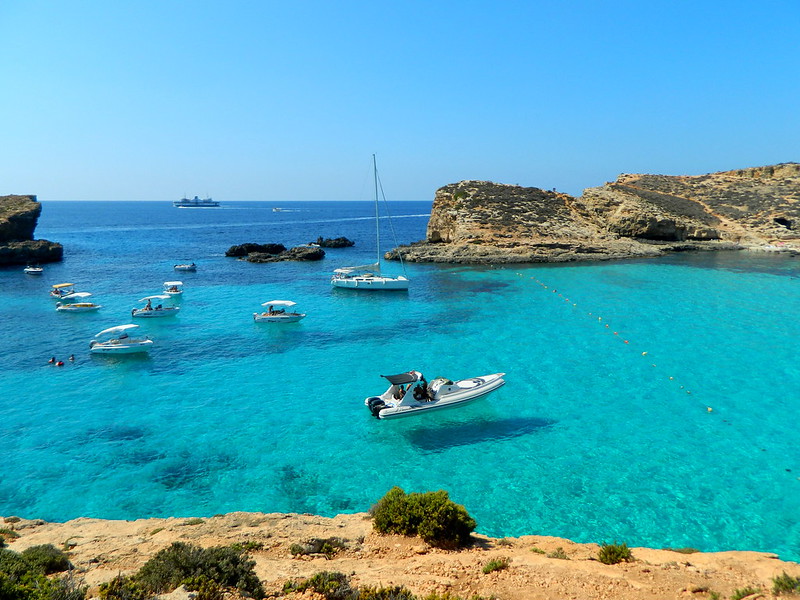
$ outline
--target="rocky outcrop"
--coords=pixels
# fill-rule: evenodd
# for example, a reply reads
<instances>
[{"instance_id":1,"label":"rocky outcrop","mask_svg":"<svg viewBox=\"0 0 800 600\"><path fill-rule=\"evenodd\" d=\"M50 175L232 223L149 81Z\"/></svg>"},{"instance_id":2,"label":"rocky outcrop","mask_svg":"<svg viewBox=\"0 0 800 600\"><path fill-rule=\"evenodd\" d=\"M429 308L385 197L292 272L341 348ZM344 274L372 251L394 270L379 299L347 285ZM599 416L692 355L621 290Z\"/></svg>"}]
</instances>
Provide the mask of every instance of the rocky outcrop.
<instances>
[{"instance_id":1,"label":"rocky outcrop","mask_svg":"<svg viewBox=\"0 0 800 600\"><path fill-rule=\"evenodd\" d=\"M63 248L60 244L43 240L34 240L34 233L42 208L35 196L29 195L0 196L0 265L16 265L30 263L43 263L59 261L63 259Z\"/></svg>"},{"instance_id":2,"label":"rocky outcrop","mask_svg":"<svg viewBox=\"0 0 800 600\"><path fill-rule=\"evenodd\" d=\"M298 246L276 254L262 253L255 252L248 254L245 260L249 262L258 263L278 262L287 261L316 261L324 258L325 252L320 247Z\"/></svg>"},{"instance_id":3,"label":"rocky outcrop","mask_svg":"<svg viewBox=\"0 0 800 600\"><path fill-rule=\"evenodd\" d=\"M278 254L287 250L283 244L267 243L269 244L248 243L232 246L226 251L225 256L232 257L245 257L251 253L255 253Z\"/></svg>"},{"instance_id":4,"label":"rocky outcrop","mask_svg":"<svg viewBox=\"0 0 800 600\"><path fill-rule=\"evenodd\" d=\"M397 258L400 251L405 260L420 262L491 263L556 262L654 256L674 251L732 249L779 244L789 250L800 247L800 164L785 164L723 172L699 176L622 175L614 182L588 189L578 198L552 191L480 181L464 181L437 189L425 240L387 253L387 258Z\"/></svg>"},{"instance_id":5,"label":"rocky outcrop","mask_svg":"<svg viewBox=\"0 0 800 600\"><path fill-rule=\"evenodd\" d=\"M355 245L355 242L352 241L345 237L329 238L325 238L323 239L320 235L314 243L319 246L325 248L338 248L351 247Z\"/></svg>"}]
</instances>

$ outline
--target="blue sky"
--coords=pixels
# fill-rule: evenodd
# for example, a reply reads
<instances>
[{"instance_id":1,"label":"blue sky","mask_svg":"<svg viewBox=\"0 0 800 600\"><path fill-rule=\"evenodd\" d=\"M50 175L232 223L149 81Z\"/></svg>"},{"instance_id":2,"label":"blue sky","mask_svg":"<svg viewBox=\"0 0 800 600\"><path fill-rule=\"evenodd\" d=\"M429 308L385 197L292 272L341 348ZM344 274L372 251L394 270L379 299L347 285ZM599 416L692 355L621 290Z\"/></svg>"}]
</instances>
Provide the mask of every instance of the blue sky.
<instances>
[{"instance_id":1,"label":"blue sky","mask_svg":"<svg viewBox=\"0 0 800 600\"><path fill-rule=\"evenodd\" d=\"M0 13L0 194L33 193L41 200L172 200L185 195L210 195L219 200L368 200L370 155L376 152L387 200L431 200L438 187L468 178L556 189L574 194L625 173L696 174L800 159L800 0L631 2L611 0L501 2L449 1L159 1L3 0Z\"/></svg>"}]
</instances>

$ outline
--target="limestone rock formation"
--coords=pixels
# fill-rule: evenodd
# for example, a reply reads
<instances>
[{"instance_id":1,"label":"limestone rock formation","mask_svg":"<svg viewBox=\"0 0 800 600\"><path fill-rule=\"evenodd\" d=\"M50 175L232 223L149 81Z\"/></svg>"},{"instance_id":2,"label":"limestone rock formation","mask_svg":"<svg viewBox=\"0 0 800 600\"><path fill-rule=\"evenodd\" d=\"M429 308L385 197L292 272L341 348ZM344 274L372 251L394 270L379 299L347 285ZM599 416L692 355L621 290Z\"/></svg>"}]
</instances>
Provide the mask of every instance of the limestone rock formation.
<instances>
[{"instance_id":1,"label":"limestone rock formation","mask_svg":"<svg viewBox=\"0 0 800 600\"><path fill-rule=\"evenodd\" d=\"M326 248L338 248L351 247L355 245L355 242L345 237L329 238L325 238L323 239L320 235L314 243L321 247Z\"/></svg>"},{"instance_id":2,"label":"limestone rock formation","mask_svg":"<svg viewBox=\"0 0 800 600\"><path fill-rule=\"evenodd\" d=\"M265 244L251 243L246 243L244 244L231 246L226 252L224 256L233 257L245 257L251 253L255 253L278 254L287 250L283 244L269 243Z\"/></svg>"},{"instance_id":3,"label":"limestone rock formation","mask_svg":"<svg viewBox=\"0 0 800 600\"><path fill-rule=\"evenodd\" d=\"M34 240L34 231L41 213L42 207L34 195L10 195L0 197L0 265L16 265L30 263L43 263L63 260L63 248L60 244L43 240Z\"/></svg>"},{"instance_id":4,"label":"limestone rock formation","mask_svg":"<svg viewBox=\"0 0 800 600\"><path fill-rule=\"evenodd\" d=\"M463 181L437 189L425 240L387 253L386 258L397 258L400 251L405 260L420 262L485 263L560 262L578 260L597 260L643 256L655 256L671 251L732 249L780 244L787 249L800 248L800 163L785 164L723 172L699 176L622 175L614 182L588 189L578 198L552 191L480 181Z\"/></svg>"},{"instance_id":5,"label":"limestone rock formation","mask_svg":"<svg viewBox=\"0 0 800 600\"><path fill-rule=\"evenodd\" d=\"M248 254L245 260L249 262L260 263L290 261L314 261L323 259L325 255L325 251L318 247L301 246L291 248L282 252L275 254L252 252Z\"/></svg>"}]
</instances>

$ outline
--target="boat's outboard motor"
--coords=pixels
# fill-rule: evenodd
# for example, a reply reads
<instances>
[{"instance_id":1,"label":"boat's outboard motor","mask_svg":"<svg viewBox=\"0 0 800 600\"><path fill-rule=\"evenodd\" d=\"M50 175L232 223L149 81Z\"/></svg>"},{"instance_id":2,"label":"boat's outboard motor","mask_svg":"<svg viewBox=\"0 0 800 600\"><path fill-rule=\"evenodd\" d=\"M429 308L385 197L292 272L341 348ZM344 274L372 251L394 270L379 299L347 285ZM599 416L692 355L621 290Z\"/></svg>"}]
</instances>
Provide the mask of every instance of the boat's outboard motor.
<instances>
[{"instance_id":1,"label":"boat's outboard motor","mask_svg":"<svg viewBox=\"0 0 800 600\"><path fill-rule=\"evenodd\" d=\"M385 402L379 397L372 397L368 399L368 406L372 414L377 418L379 417L379 413L383 408L387 408Z\"/></svg>"}]
</instances>

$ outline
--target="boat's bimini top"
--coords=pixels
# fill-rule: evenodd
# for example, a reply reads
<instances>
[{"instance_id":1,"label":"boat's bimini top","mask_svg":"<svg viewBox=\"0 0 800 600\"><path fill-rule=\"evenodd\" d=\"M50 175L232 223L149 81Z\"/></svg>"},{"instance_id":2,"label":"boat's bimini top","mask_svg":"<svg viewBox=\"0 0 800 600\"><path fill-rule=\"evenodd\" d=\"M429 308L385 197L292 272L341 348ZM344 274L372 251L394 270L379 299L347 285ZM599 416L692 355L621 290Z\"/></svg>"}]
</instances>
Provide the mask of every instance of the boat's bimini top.
<instances>
[{"instance_id":1,"label":"boat's bimini top","mask_svg":"<svg viewBox=\"0 0 800 600\"><path fill-rule=\"evenodd\" d=\"M292 301L284 300L272 300L274 301L265 302L260 305L265 306L280 306L291 307L296 305L296 303Z\"/></svg>"},{"instance_id":2,"label":"boat's bimini top","mask_svg":"<svg viewBox=\"0 0 800 600\"><path fill-rule=\"evenodd\" d=\"M166 281L165 283L164 281L164 286L182 286L184 282L180 281Z\"/></svg>"},{"instance_id":3,"label":"boat's bimini top","mask_svg":"<svg viewBox=\"0 0 800 600\"><path fill-rule=\"evenodd\" d=\"M415 382L424 379L422 373L415 371L411 371L395 375L380 375L385 378L391 383L395 385L401 385Z\"/></svg>"},{"instance_id":4,"label":"boat's bimini top","mask_svg":"<svg viewBox=\"0 0 800 600\"><path fill-rule=\"evenodd\" d=\"M102 336L113 334L121 333L132 329L140 327L134 324L128 324L109 328L102 331L95 335L94 338L98 338Z\"/></svg>"},{"instance_id":5,"label":"boat's bimini top","mask_svg":"<svg viewBox=\"0 0 800 600\"><path fill-rule=\"evenodd\" d=\"M60 284L56 284L52 286L55 289L61 289L66 287L70 287L76 285L73 283L62 283Z\"/></svg>"}]
</instances>

